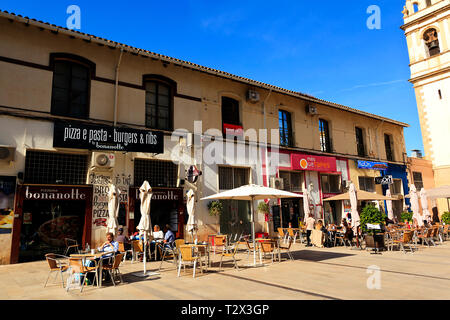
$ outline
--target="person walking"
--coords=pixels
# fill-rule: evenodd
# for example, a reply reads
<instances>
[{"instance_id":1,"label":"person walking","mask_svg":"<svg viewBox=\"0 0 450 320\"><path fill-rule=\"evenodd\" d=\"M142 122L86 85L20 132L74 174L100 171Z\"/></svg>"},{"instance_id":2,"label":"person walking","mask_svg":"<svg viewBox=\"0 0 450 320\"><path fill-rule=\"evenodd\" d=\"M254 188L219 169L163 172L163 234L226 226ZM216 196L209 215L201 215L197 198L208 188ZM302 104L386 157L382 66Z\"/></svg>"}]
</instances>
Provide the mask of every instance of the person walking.
<instances>
[{"instance_id":1,"label":"person walking","mask_svg":"<svg viewBox=\"0 0 450 320\"><path fill-rule=\"evenodd\" d=\"M307 245L305 246L309 247L311 246L311 242L310 238L312 230L314 229L315 219L313 218L313 214L310 213L308 218L307 218L305 222L306 226L307 234Z\"/></svg>"}]
</instances>

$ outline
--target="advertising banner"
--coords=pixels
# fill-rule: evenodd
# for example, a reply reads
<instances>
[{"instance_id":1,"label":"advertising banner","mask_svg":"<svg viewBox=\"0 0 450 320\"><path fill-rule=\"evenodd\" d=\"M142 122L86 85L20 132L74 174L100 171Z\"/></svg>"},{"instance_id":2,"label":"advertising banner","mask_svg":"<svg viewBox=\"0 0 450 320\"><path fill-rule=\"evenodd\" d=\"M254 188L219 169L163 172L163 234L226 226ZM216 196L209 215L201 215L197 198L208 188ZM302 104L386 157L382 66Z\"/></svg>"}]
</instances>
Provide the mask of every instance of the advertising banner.
<instances>
[{"instance_id":1,"label":"advertising banner","mask_svg":"<svg viewBox=\"0 0 450 320\"><path fill-rule=\"evenodd\" d=\"M336 158L332 157L319 156L293 153L291 156L291 161L292 169L299 170L303 170L327 172L336 172Z\"/></svg>"},{"instance_id":2,"label":"advertising banner","mask_svg":"<svg viewBox=\"0 0 450 320\"><path fill-rule=\"evenodd\" d=\"M96 125L74 122L66 122L58 121L54 123L53 147L58 148L68 148L96 150L155 153L163 153L164 149L164 138L163 133L155 131L141 130L100 125Z\"/></svg>"},{"instance_id":3,"label":"advertising banner","mask_svg":"<svg viewBox=\"0 0 450 320\"><path fill-rule=\"evenodd\" d=\"M375 162L369 161L357 160L357 167L361 169L383 170L385 170L388 168L388 164L383 162Z\"/></svg>"},{"instance_id":4,"label":"advertising banner","mask_svg":"<svg viewBox=\"0 0 450 320\"><path fill-rule=\"evenodd\" d=\"M14 210L13 212L14 205L14 201L16 186L16 176L0 176L0 234L7 233L11 233L13 225L14 215Z\"/></svg>"}]
</instances>

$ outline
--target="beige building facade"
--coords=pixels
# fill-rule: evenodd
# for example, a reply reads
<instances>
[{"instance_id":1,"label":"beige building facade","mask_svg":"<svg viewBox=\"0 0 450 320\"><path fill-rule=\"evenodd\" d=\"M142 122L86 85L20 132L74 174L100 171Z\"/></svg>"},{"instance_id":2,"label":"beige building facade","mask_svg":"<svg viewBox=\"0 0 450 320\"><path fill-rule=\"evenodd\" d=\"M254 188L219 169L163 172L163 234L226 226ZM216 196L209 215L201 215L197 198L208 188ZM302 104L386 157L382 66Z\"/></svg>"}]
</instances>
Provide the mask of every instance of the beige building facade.
<instances>
[{"instance_id":1,"label":"beige building facade","mask_svg":"<svg viewBox=\"0 0 450 320\"><path fill-rule=\"evenodd\" d=\"M0 177L5 181L16 181L15 196L2 210L13 218L13 222L0 233L0 263L14 263L38 259L47 250L66 247L63 239L72 235L82 247L87 243L94 248L104 241L108 211L108 193L111 183L121 189L119 222L129 234L134 232L140 218L139 186L147 179L153 188L151 216L153 224L170 225L178 237L190 238L185 228L188 216L186 209L186 191L193 189L197 200L195 206L199 240L206 240L208 234L225 233L235 236L249 232L250 220L249 205L240 201L225 201L223 215L210 216L206 202L199 199L247 183L278 187L302 194L303 188L313 184L316 216L326 219L325 213L333 211L333 220L338 220L344 210L341 204L326 209L322 199L344 191L349 181L359 179L352 166L359 161L382 162L387 166L406 166L406 154L403 131L407 124L303 94L93 36L0 11L0 43L7 44L0 47L0 146L9 152L0 162ZM281 202L271 201L271 214L257 216L257 232L276 231L276 227L300 223L303 211L301 200L292 199ZM194 179L189 170L198 170L202 173ZM223 137L226 132L232 132L236 137ZM370 176L380 175L380 171L373 171ZM383 192L377 185L373 192Z\"/></svg>"},{"instance_id":2,"label":"beige building facade","mask_svg":"<svg viewBox=\"0 0 450 320\"><path fill-rule=\"evenodd\" d=\"M405 32L409 52L411 75L410 81L414 87L425 152L425 158L431 162L433 167L435 186L450 185L450 150L448 146L448 137L450 133L450 100L449 96L450 86L450 0L407 0L404 10L404 24L402 28ZM438 206L440 215L447 209L447 199L438 199Z\"/></svg>"}]
</instances>

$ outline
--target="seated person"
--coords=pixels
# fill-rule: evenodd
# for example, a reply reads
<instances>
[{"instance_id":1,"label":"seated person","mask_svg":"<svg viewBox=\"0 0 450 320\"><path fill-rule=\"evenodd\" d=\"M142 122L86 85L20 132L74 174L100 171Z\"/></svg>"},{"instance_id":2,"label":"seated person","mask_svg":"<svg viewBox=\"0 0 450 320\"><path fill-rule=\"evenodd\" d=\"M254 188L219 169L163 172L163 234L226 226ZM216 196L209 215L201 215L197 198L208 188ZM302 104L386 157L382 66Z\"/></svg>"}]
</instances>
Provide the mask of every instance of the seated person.
<instances>
[{"instance_id":1,"label":"seated person","mask_svg":"<svg viewBox=\"0 0 450 320\"><path fill-rule=\"evenodd\" d=\"M163 242L165 247L169 247L172 248L172 246L175 240L175 235L171 229L170 230L170 225L166 224L164 230L164 234L165 234Z\"/></svg>"},{"instance_id":2,"label":"seated person","mask_svg":"<svg viewBox=\"0 0 450 320\"><path fill-rule=\"evenodd\" d=\"M116 253L118 252L118 242L114 240L114 234L110 232L109 232L107 233L106 234L106 240L98 249L99 252L111 252L111 254L105 255L102 257L107 257L107 256L111 257L112 256Z\"/></svg>"},{"instance_id":3,"label":"seated person","mask_svg":"<svg viewBox=\"0 0 450 320\"><path fill-rule=\"evenodd\" d=\"M124 243L124 249L127 250L131 249L131 244L129 243L129 239L125 234L124 236L124 231L123 227L119 227L118 232L118 234L115 241Z\"/></svg>"},{"instance_id":4,"label":"seated person","mask_svg":"<svg viewBox=\"0 0 450 320\"><path fill-rule=\"evenodd\" d=\"M156 240L163 240L164 238L164 232L160 229L159 225L155 225L154 228L153 234L153 238Z\"/></svg>"}]
</instances>

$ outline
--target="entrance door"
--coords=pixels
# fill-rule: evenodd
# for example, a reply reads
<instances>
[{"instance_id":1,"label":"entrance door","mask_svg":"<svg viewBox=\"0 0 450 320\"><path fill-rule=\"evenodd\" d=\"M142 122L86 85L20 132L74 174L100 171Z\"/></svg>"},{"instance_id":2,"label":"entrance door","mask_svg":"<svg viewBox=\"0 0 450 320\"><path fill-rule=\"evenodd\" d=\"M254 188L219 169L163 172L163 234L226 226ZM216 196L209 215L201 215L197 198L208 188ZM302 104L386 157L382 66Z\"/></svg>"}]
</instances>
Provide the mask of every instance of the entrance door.
<instances>
[{"instance_id":1,"label":"entrance door","mask_svg":"<svg viewBox=\"0 0 450 320\"><path fill-rule=\"evenodd\" d=\"M223 234L231 234L233 235L238 234L238 236L242 234L251 234L250 213L250 202L242 200L221 200L223 207L223 211L220 217L220 232ZM255 220L257 220L256 215L259 213L255 212Z\"/></svg>"},{"instance_id":2,"label":"entrance door","mask_svg":"<svg viewBox=\"0 0 450 320\"><path fill-rule=\"evenodd\" d=\"M85 217L86 205L86 201L38 200L27 200L23 202L23 215L20 238L19 262L26 262L40 260L44 259L46 253L51 253L64 254L66 249L65 238L76 240L81 248Z\"/></svg>"},{"instance_id":3,"label":"entrance door","mask_svg":"<svg viewBox=\"0 0 450 320\"><path fill-rule=\"evenodd\" d=\"M160 226L161 230L163 230L166 224L170 225L172 232L176 233L178 229L178 201L157 201L151 201L150 215L152 228L156 225ZM136 228L141 218L140 205L140 200L136 200L135 205L134 219L135 223L134 227Z\"/></svg>"},{"instance_id":4,"label":"entrance door","mask_svg":"<svg viewBox=\"0 0 450 320\"><path fill-rule=\"evenodd\" d=\"M300 212L300 201L297 199L283 199L281 200L282 216L282 227L285 228L289 227L289 223L291 223L291 227L294 228L298 228L299 226L299 220L301 219Z\"/></svg>"}]
</instances>

